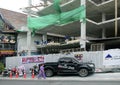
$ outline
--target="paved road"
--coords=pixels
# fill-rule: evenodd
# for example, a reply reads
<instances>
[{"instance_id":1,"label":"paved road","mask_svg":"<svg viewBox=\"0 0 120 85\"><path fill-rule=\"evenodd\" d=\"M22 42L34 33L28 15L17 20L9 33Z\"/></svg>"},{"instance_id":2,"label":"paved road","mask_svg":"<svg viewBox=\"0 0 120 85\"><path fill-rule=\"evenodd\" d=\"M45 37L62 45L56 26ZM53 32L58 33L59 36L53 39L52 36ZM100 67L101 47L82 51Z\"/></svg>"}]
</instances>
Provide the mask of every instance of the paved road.
<instances>
[{"instance_id":1,"label":"paved road","mask_svg":"<svg viewBox=\"0 0 120 85\"><path fill-rule=\"evenodd\" d=\"M67 76L69 75L65 76L61 76L47 77L46 81L47 80L67 80L65 79L69 80L73 80L71 79L75 80L73 79L80 80L85 80L83 79L87 80L85 79L90 80L110 80L108 79L116 80L120 80L120 72L116 72L118 73L96 73L87 77L79 77L78 75L74 76L73 75ZM15 78L15 76L12 77L14 78L4 77L0 76L0 79L13 79L11 80L16 79L25 79L23 77ZM26 79L30 80L31 79L32 79L30 75L29 76L28 74ZM34 80L37 79L35 76Z\"/></svg>"},{"instance_id":2,"label":"paved road","mask_svg":"<svg viewBox=\"0 0 120 85\"><path fill-rule=\"evenodd\" d=\"M120 85L120 81L77 81L71 80L73 81L61 80L53 80L55 81L47 80L0 80L0 85Z\"/></svg>"},{"instance_id":3,"label":"paved road","mask_svg":"<svg viewBox=\"0 0 120 85\"><path fill-rule=\"evenodd\" d=\"M20 78L17 78L13 77L15 78L4 77L0 77L0 85L15 85L13 84L18 85L38 85L36 84L41 85L120 85L120 73L96 73L87 77L71 76L58 76L52 77L45 79L39 79L35 78L33 79L29 76L28 75L26 79L22 78L18 77Z\"/></svg>"}]
</instances>

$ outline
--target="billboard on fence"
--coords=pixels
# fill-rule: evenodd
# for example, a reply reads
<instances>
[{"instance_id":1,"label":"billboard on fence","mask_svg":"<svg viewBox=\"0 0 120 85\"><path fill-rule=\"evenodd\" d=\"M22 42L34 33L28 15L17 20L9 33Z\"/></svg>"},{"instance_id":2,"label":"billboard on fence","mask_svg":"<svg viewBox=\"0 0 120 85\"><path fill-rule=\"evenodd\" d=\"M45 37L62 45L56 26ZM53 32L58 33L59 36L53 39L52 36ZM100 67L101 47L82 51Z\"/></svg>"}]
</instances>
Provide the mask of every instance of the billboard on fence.
<instances>
[{"instance_id":1,"label":"billboard on fence","mask_svg":"<svg viewBox=\"0 0 120 85\"><path fill-rule=\"evenodd\" d=\"M43 63L44 61L44 56L39 56L35 57L26 57L22 58L22 64L33 63Z\"/></svg>"},{"instance_id":2,"label":"billboard on fence","mask_svg":"<svg viewBox=\"0 0 120 85\"><path fill-rule=\"evenodd\" d=\"M120 65L120 51L110 50L106 51L103 51L103 65Z\"/></svg>"}]
</instances>

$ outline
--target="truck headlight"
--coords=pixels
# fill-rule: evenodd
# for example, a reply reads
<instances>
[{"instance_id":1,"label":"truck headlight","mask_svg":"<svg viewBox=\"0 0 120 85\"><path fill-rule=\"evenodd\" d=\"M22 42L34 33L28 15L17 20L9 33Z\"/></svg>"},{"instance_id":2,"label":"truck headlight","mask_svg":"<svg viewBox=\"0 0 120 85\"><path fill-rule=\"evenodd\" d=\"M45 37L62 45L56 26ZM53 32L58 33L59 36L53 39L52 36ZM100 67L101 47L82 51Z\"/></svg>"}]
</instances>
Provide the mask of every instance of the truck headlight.
<instances>
[{"instance_id":1,"label":"truck headlight","mask_svg":"<svg viewBox=\"0 0 120 85\"><path fill-rule=\"evenodd\" d=\"M87 66L94 67L94 65L92 64L87 64L89 65Z\"/></svg>"}]
</instances>

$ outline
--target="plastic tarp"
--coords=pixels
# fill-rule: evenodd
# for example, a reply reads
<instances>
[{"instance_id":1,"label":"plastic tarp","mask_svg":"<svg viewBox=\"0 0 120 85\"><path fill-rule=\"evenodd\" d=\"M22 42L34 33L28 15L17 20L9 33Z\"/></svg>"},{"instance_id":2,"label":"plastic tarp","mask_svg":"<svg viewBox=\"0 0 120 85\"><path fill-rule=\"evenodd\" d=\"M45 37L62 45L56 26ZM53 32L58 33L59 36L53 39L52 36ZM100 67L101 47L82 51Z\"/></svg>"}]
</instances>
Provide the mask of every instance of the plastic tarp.
<instances>
[{"instance_id":1,"label":"plastic tarp","mask_svg":"<svg viewBox=\"0 0 120 85\"><path fill-rule=\"evenodd\" d=\"M54 8L58 13L54 14L50 14L45 16L35 17L28 17L28 24L27 24L29 29L31 29L33 31L43 29L48 26L55 25L62 26L78 20L85 21L86 17L85 13L85 9L86 9L84 5L81 6L73 10L65 12L61 12L60 7L58 4L59 4L59 0L54 0L57 2L54 2L54 7L56 7L56 9Z\"/></svg>"}]
</instances>

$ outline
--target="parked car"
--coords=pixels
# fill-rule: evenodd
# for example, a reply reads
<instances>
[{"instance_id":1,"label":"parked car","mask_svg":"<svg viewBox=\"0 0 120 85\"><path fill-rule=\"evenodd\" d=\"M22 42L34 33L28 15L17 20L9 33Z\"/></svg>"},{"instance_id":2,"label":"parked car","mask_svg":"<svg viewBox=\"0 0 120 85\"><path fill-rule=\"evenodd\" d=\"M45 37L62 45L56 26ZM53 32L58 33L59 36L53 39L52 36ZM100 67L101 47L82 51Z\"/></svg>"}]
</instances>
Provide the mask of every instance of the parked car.
<instances>
[{"instance_id":1,"label":"parked car","mask_svg":"<svg viewBox=\"0 0 120 85\"><path fill-rule=\"evenodd\" d=\"M59 59L58 58L58 62L49 62L44 64L46 76L49 77L54 76L56 74L79 74L79 76L84 77L89 76L87 75L91 74L95 72L95 64L93 63L87 63L79 62L76 58L70 57L63 57Z\"/></svg>"}]
</instances>

